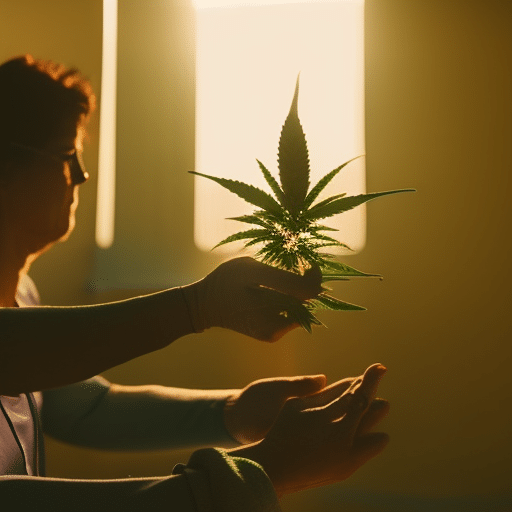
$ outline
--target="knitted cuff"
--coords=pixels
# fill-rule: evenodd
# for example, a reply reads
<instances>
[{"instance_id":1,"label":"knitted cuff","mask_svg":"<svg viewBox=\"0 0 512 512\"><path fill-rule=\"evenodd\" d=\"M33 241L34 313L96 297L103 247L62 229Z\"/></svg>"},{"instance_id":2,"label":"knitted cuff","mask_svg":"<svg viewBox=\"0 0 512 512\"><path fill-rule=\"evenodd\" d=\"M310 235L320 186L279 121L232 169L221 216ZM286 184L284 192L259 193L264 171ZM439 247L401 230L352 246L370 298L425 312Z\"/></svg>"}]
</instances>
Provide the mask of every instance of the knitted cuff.
<instances>
[{"instance_id":1,"label":"knitted cuff","mask_svg":"<svg viewBox=\"0 0 512 512\"><path fill-rule=\"evenodd\" d=\"M179 464L174 467L173 474L185 474L195 499L198 512L281 512L277 496L273 487L262 467L253 461L245 458L231 456L222 449L214 448L200 449L193 453L187 465Z\"/></svg>"}]
</instances>

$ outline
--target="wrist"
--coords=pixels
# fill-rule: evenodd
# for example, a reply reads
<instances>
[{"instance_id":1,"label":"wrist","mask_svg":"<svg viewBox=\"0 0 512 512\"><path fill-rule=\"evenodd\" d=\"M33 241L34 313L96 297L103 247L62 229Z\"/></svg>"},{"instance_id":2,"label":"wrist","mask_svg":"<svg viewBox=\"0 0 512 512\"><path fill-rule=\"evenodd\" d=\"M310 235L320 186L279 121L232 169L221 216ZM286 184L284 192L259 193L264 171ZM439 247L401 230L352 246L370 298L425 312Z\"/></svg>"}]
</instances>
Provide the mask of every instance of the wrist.
<instances>
[{"instance_id":1,"label":"wrist","mask_svg":"<svg viewBox=\"0 0 512 512\"><path fill-rule=\"evenodd\" d=\"M136 320L137 316L142 316L156 332L158 329L158 334L155 338L160 340L161 345L157 348L163 348L173 341L194 332L192 323L189 317L187 304L181 290L176 287L151 294L134 299L145 306L139 307L131 313L126 313L132 320Z\"/></svg>"},{"instance_id":2,"label":"wrist","mask_svg":"<svg viewBox=\"0 0 512 512\"><path fill-rule=\"evenodd\" d=\"M199 281L179 288L181 292L191 326L192 332L199 333L203 332L207 328L205 318L203 304L204 302L202 290L202 281Z\"/></svg>"}]
</instances>

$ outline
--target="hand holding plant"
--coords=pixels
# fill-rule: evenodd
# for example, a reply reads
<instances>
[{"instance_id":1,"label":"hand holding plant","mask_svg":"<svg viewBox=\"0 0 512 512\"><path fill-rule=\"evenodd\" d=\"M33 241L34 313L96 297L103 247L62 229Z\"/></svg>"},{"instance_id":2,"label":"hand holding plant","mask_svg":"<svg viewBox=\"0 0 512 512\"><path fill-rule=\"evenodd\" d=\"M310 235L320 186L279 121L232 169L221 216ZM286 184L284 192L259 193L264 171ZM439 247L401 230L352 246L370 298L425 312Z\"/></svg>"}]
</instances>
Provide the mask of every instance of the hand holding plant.
<instances>
[{"instance_id":1,"label":"hand holding plant","mask_svg":"<svg viewBox=\"0 0 512 512\"><path fill-rule=\"evenodd\" d=\"M305 135L298 116L298 101L299 79L297 79L296 89L290 110L281 131L278 152L279 184L262 162L257 160L258 165L272 191L273 195L251 185L234 180L226 179L195 172L190 172L214 181L258 208L252 214L231 218L236 221L251 225L251 229L239 232L224 239L216 247L239 240L246 240L245 247L256 245L260 246L255 256L265 263L302 275L307 270L315 266L320 267L323 282L345 280L354 277L379 277L375 274L367 274L340 262L333 261L334 256L324 251L326 247L344 247L350 249L347 245L326 234L336 230L318 222L323 219L342 213L377 197L415 190L405 189L349 196L341 193L315 203L319 195L337 174L355 158L348 161L328 173L314 186L310 188L310 172L309 157ZM290 315L310 333L312 324L322 324L312 313L317 308L335 310L364 310L365 308L342 301L328 294L329 289L325 287L316 298L304 301L305 307L284 313Z\"/></svg>"}]
</instances>

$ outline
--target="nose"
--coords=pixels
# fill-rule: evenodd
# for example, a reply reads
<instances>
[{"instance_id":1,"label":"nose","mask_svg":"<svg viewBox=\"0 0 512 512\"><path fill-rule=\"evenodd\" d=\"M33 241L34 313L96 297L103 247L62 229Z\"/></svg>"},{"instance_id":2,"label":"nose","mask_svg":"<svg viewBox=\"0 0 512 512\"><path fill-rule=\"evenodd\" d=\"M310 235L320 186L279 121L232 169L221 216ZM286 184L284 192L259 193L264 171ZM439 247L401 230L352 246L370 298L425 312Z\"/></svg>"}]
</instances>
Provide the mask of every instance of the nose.
<instances>
[{"instance_id":1,"label":"nose","mask_svg":"<svg viewBox=\"0 0 512 512\"><path fill-rule=\"evenodd\" d=\"M81 154L75 151L74 157L71 162L71 174L72 180L74 185L80 185L86 182L89 178L89 174L86 170Z\"/></svg>"}]
</instances>

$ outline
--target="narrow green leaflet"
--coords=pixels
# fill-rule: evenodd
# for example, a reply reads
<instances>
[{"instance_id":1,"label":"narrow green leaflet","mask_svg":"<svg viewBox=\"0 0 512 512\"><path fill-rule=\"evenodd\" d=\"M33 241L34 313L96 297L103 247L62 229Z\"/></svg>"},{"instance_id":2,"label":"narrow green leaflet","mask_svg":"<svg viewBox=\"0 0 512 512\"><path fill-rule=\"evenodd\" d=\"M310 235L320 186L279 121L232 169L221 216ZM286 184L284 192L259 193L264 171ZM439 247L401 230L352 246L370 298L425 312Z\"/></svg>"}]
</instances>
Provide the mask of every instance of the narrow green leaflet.
<instances>
[{"instance_id":1,"label":"narrow green leaflet","mask_svg":"<svg viewBox=\"0 0 512 512\"><path fill-rule=\"evenodd\" d=\"M266 233L259 237L252 238L252 239L245 243L244 247L248 247L261 243L269 243L273 241L275 241L275 237L271 232L267 231L266 232Z\"/></svg>"},{"instance_id":2,"label":"narrow green leaflet","mask_svg":"<svg viewBox=\"0 0 512 512\"><path fill-rule=\"evenodd\" d=\"M264 233L267 233L267 230L261 229L253 229L237 233L226 238L217 244L213 249L225 244L232 242L249 238L252 238L260 236Z\"/></svg>"},{"instance_id":3,"label":"narrow green leaflet","mask_svg":"<svg viewBox=\"0 0 512 512\"><path fill-rule=\"evenodd\" d=\"M355 157L336 168L323 177L311 190L308 194L304 202L303 209L308 209L321 192L336 175L346 166L350 163L364 155L359 155L361 156Z\"/></svg>"},{"instance_id":4,"label":"narrow green leaflet","mask_svg":"<svg viewBox=\"0 0 512 512\"><path fill-rule=\"evenodd\" d=\"M356 277L382 277L377 274L370 274L362 272L341 262L333 262L327 261L322 270L322 274L325 276L333 276Z\"/></svg>"},{"instance_id":5,"label":"narrow green leaflet","mask_svg":"<svg viewBox=\"0 0 512 512\"><path fill-rule=\"evenodd\" d=\"M268 194L260 189L242 182L211 176L193 171L189 171L190 173L207 178L219 184L230 191L236 194L247 202L265 210L280 214L282 210L281 206Z\"/></svg>"},{"instance_id":6,"label":"narrow green leaflet","mask_svg":"<svg viewBox=\"0 0 512 512\"><path fill-rule=\"evenodd\" d=\"M313 235L314 240L316 240L328 242L332 243L338 246L339 246L343 245L337 240L327 235L325 235L317 233L318 234Z\"/></svg>"},{"instance_id":7,"label":"narrow green leaflet","mask_svg":"<svg viewBox=\"0 0 512 512\"><path fill-rule=\"evenodd\" d=\"M284 194L280 187L278 183L265 166L258 159L257 162L267 182L271 188L280 204L283 205L285 204L285 199Z\"/></svg>"},{"instance_id":8,"label":"narrow green leaflet","mask_svg":"<svg viewBox=\"0 0 512 512\"><path fill-rule=\"evenodd\" d=\"M313 233L319 231L339 231L339 229L323 225L315 225L309 230Z\"/></svg>"},{"instance_id":9,"label":"narrow green leaflet","mask_svg":"<svg viewBox=\"0 0 512 512\"><path fill-rule=\"evenodd\" d=\"M343 275L327 274L327 275L322 273L322 283L330 282L335 281L348 281L351 279L350 278Z\"/></svg>"},{"instance_id":10,"label":"narrow green leaflet","mask_svg":"<svg viewBox=\"0 0 512 512\"><path fill-rule=\"evenodd\" d=\"M330 310L343 311L361 311L366 310L366 308L356 305L342 301L325 293L321 293L317 298L312 300L312 301L317 307Z\"/></svg>"},{"instance_id":11,"label":"narrow green leaflet","mask_svg":"<svg viewBox=\"0 0 512 512\"><path fill-rule=\"evenodd\" d=\"M311 213L321 209L339 199L346 197L346 193L341 193L327 198L316 204L310 209L305 211L304 215L302 216L310 221L311 220L309 216Z\"/></svg>"},{"instance_id":12,"label":"narrow green leaflet","mask_svg":"<svg viewBox=\"0 0 512 512\"><path fill-rule=\"evenodd\" d=\"M278 162L280 179L282 188L284 195L284 205L293 217L296 217L303 208L304 201L309 187L309 178L310 170L309 157L305 135L299 120L298 113L298 104L299 78L297 78L295 93L289 113L282 128L278 150Z\"/></svg>"},{"instance_id":13,"label":"narrow green leaflet","mask_svg":"<svg viewBox=\"0 0 512 512\"><path fill-rule=\"evenodd\" d=\"M268 228L269 226L269 222L263 219L259 216L253 215L242 215L244 216L234 217L229 218L226 220L233 220L237 221L254 225L258 225L262 227Z\"/></svg>"},{"instance_id":14,"label":"narrow green leaflet","mask_svg":"<svg viewBox=\"0 0 512 512\"><path fill-rule=\"evenodd\" d=\"M413 189L400 189L402 190L397 190L381 192L344 197L336 200L328 204L320 206L314 206L304 214L304 217L311 221L325 218L347 211L368 201L382 196L405 192L410 192L415 190Z\"/></svg>"}]
</instances>

